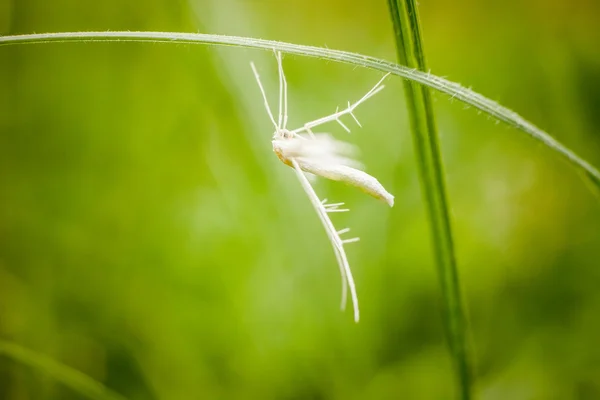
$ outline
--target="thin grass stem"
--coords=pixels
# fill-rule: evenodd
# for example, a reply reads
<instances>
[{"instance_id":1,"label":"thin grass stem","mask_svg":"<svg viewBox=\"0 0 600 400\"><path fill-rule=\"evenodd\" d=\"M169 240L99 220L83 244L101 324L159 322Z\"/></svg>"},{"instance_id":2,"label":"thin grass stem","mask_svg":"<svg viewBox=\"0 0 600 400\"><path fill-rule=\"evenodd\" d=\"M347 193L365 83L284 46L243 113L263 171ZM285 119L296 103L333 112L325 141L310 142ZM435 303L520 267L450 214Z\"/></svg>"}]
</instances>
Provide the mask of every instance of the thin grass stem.
<instances>
[{"instance_id":1,"label":"thin grass stem","mask_svg":"<svg viewBox=\"0 0 600 400\"><path fill-rule=\"evenodd\" d=\"M63 42L128 42L177 43L218 45L264 49L340 62L390 73L435 89L476 108L496 119L521 130L562 156L571 165L575 167L596 186L600 187L600 171L547 133L509 109L461 85L422 71L361 54L310 46L299 45L283 42L235 36L194 33L160 32L139 32L122 31L118 32L67 32L0 36L0 46L5 45Z\"/></svg>"},{"instance_id":2,"label":"thin grass stem","mask_svg":"<svg viewBox=\"0 0 600 400\"><path fill-rule=\"evenodd\" d=\"M461 399L467 400L471 398L472 382L466 319L462 301L449 212L449 202L446 192L442 158L439 146L436 122L428 87L406 80L404 85L414 146L417 157L419 175L432 235L432 242L437 270L442 291L444 322L450 350L455 367ZM408 67L426 71L426 66L418 12L414 0L388 0L389 11L393 24L397 55L400 62Z\"/></svg>"}]
</instances>

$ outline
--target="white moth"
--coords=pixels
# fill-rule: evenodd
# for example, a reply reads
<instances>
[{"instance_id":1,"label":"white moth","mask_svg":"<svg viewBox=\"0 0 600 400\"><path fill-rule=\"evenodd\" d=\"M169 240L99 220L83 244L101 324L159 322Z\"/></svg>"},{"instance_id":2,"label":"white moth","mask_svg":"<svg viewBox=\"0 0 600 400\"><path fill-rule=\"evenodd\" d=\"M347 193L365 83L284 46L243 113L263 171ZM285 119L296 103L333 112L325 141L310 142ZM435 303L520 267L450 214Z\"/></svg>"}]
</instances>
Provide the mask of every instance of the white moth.
<instances>
[{"instance_id":1,"label":"white moth","mask_svg":"<svg viewBox=\"0 0 600 400\"><path fill-rule=\"evenodd\" d=\"M358 237L344 239L340 236L348 232L349 228L336 230L328 214L350 211L346 208L341 208L345 203L327 203L327 199L320 200L310 183L305 173L311 174L355 186L370 195L385 202L392 207L394 203L394 197L373 177L361 170L362 165L353 158L357 152L356 146L337 140L327 134L314 134L311 129L335 120L345 131L351 131L339 118L349 114L360 127L361 125L352 112L361 104L384 88L382 84L387 74L368 92L360 99L343 110L307 123L301 128L290 130L286 128L288 116L287 109L287 84L282 65L282 56L280 52L276 52L279 74L279 112L277 123L269 106L265 91L262 85L257 70L252 62L251 67L261 92L267 113L275 129L272 142L274 152L283 163L293 168L301 184L317 213L333 246L342 278L342 310L347 302L347 291L349 287L353 305L355 322L359 321L359 308L355 285L344 248L344 244L360 241Z\"/></svg>"}]
</instances>

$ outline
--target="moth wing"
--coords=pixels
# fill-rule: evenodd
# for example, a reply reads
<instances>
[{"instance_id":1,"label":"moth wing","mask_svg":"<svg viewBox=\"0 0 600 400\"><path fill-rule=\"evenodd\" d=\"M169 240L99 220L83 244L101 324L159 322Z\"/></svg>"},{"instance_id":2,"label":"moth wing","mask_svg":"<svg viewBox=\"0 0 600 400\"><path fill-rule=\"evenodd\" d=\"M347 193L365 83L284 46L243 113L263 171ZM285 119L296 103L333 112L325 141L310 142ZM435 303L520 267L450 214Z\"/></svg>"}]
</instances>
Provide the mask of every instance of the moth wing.
<instances>
[{"instance_id":1,"label":"moth wing","mask_svg":"<svg viewBox=\"0 0 600 400\"><path fill-rule=\"evenodd\" d=\"M378 180L365 172L359 170L346 165L335 164L314 162L307 159L297 159L299 166L302 170L318 176L337 181L343 182L347 184L358 188L368 194L387 203L390 207L394 205L394 196L388 192Z\"/></svg>"}]
</instances>

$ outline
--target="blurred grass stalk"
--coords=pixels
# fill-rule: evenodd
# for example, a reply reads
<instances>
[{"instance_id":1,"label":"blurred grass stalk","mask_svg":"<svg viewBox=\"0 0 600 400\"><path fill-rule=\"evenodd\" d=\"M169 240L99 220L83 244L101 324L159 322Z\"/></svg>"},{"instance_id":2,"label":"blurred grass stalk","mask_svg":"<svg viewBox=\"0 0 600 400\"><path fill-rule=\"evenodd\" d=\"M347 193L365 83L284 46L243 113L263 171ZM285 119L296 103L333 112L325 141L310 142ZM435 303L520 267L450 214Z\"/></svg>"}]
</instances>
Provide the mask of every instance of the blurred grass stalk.
<instances>
[{"instance_id":1,"label":"blurred grass stalk","mask_svg":"<svg viewBox=\"0 0 600 400\"><path fill-rule=\"evenodd\" d=\"M450 221L449 209L443 173L443 168L434 113L428 88L413 81L404 80L404 86L421 184L432 234L434 254L441 286L444 304L444 320L450 348L458 377L461 399L471 399L472 381L466 319L461 295ZM414 0L387 0L393 25L398 59L400 64L426 72L427 70L424 53L418 11Z\"/></svg>"},{"instance_id":2,"label":"blurred grass stalk","mask_svg":"<svg viewBox=\"0 0 600 400\"><path fill-rule=\"evenodd\" d=\"M47 374L57 381L60 382L74 391L88 398L96 400L125 400L125 398L109 389L99 382L79 371L58 362L37 352L32 351L11 342L0 340L0 356L5 356L23 364Z\"/></svg>"}]
</instances>

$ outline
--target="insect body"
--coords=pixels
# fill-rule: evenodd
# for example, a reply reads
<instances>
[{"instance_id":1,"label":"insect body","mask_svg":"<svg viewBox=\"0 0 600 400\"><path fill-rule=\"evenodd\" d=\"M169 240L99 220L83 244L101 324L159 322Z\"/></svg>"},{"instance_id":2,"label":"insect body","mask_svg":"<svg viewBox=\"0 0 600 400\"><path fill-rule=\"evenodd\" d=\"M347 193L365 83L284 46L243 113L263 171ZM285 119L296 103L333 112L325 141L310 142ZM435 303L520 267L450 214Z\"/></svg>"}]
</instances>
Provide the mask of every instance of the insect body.
<instances>
[{"instance_id":1,"label":"insect body","mask_svg":"<svg viewBox=\"0 0 600 400\"><path fill-rule=\"evenodd\" d=\"M295 158L301 170L319 176L332 180L340 181L360 189L366 193L378 199L385 201L388 205L393 206L395 197L388 192L386 190L377 179L357 168L360 167L357 163L350 159L341 157L333 157L334 152L320 158L317 155L322 148L329 144L316 137L312 140L290 139L285 139L273 140L273 146L274 152L284 164L294 167L289 158ZM339 142L338 147L341 147L347 143ZM305 155L311 155L309 158Z\"/></svg>"},{"instance_id":2,"label":"insect body","mask_svg":"<svg viewBox=\"0 0 600 400\"><path fill-rule=\"evenodd\" d=\"M272 143L274 152L283 163L293 168L301 184L317 213L332 244L340 270L342 281L342 309L345 307L348 287L350 291L354 310L354 318L357 323L359 319L358 300L354 282L344 248L344 244L355 242L360 238L341 239L341 235L347 233L349 229L336 230L329 216L332 213L350 211L345 208L339 208L345 203L330 203L319 199L306 176L305 172L354 186L393 207L394 197L381 184L377 179L361 170L362 165L353 158L357 152L355 146L335 139L327 134L314 134L311 129L334 120L350 133L350 129L339 119L343 116L350 115L360 127L360 124L353 112L359 105L383 89L382 81L388 76L386 75L363 97L343 110L307 123L303 127L293 130L287 130L287 84L283 70L281 52L276 52L279 72L279 111L277 123L270 109L265 92L254 64L251 66L260 89L268 115L275 128Z\"/></svg>"}]
</instances>

